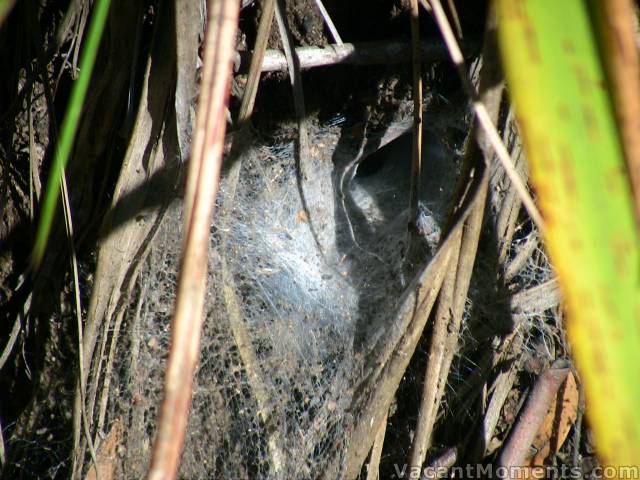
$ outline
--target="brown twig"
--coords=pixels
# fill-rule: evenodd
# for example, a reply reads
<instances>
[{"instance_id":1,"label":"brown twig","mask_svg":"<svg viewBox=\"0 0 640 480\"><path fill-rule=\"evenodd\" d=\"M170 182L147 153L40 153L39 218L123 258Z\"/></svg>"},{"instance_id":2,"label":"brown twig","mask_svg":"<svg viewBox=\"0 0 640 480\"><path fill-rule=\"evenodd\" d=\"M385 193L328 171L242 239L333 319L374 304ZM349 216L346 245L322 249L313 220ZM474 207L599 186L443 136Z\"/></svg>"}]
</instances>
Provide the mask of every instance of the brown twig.
<instances>
[{"instance_id":1,"label":"brown twig","mask_svg":"<svg viewBox=\"0 0 640 480\"><path fill-rule=\"evenodd\" d=\"M185 199L185 234L174 316L172 324L172 342L167 365L164 394L148 478L154 480L175 478L185 435L192 392L192 383L199 352L206 284L208 247L210 224L219 181L226 124L225 114L232 68L240 4L238 0L212 0L209 4L208 28L205 36L204 69L192 153L188 171Z\"/></svg>"},{"instance_id":2,"label":"brown twig","mask_svg":"<svg viewBox=\"0 0 640 480\"><path fill-rule=\"evenodd\" d=\"M557 394L559 388L566 378L570 370L568 363L564 360L556 360L556 362L539 377L522 413L505 446L500 456L499 465L503 467L514 467L523 466L535 436Z\"/></svg>"},{"instance_id":3,"label":"brown twig","mask_svg":"<svg viewBox=\"0 0 640 480\"><path fill-rule=\"evenodd\" d=\"M454 465L458 457L458 451L457 447L450 447L432 461L424 470L424 473L420 480L431 480L446 477L446 470Z\"/></svg>"},{"instance_id":4,"label":"brown twig","mask_svg":"<svg viewBox=\"0 0 640 480\"><path fill-rule=\"evenodd\" d=\"M90 432L90 424L85 404L86 394L86 379L83 368L84 364L83 334L82 311L80 300L78 265L74 241L73 228L73 223L71 215L71 208L66 179L66 175L63 173L60 178L65 226L69 245L74 292L74 296L76 319L76 323L78 331L78 360L79 364L78 381L78 387L80 394L82 427L90 453L92 461L95 466L96 478L100 478L97 463L97 459L94 444Z\"/></svg>"},{"instance_id":5,"label":"brown twig","mask_svg":"<svg viewBox=\"0 0 640 480\"><path fill-rule=\"evenodd\" d=\"M299 127L301 131L299 133L300 137L306 137L306 133L300 124L305 116L305 105L300 72L300 61L293 43L292 37L289 31L285 15L285 9L281 0L276 0L276 6L275 13L286 60L287 69L289 73L289 78L292 88L295 111L299 122Z\"/></svg>"}]
</instances>

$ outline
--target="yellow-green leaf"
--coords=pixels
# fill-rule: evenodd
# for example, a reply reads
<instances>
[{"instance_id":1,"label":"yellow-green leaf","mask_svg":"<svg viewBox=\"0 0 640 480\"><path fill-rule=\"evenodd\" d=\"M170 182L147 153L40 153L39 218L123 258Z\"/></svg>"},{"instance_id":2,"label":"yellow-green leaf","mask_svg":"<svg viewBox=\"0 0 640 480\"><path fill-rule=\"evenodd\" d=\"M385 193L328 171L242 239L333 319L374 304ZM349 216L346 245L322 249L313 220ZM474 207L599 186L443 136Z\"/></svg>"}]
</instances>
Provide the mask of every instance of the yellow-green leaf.
<instances>
[{"instance_id":1,"label":"yellow-green leaf","mask_svg":"<svg viewBox=\"0 0 640 480\"><path fill-rule=\"evenodd\" d=\"M533 180L546 225L546 242L566 299L568 332L575 359L585 387L588 415L595 433L599 454L606 465L640 465L640 410L637 405L640 394L640 254L631 190L597 38L590 20L589 3L581 0L496 0L500 46L505 72L525 143Z\"/></svg>"}]
</instances>

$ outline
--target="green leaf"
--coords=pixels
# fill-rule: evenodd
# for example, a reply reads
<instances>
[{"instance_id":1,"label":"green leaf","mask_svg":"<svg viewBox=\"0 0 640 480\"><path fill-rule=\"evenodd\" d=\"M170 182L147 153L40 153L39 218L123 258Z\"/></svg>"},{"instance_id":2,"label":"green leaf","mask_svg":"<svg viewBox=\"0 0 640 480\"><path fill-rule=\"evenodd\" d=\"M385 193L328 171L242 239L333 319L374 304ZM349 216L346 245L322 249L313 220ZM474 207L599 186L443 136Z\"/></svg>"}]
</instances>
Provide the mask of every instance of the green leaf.
<instances>
[{"instance_id":1,"label":"green leaf","mask_svg":"<svg viewBox=\"0 0 640 480\"><path fill-rule=\"evenodd\" d=\"M640 251L631 190L611 99L601 58L598 38L590 20L589 3L581 0L497 0L499 40L506 76L525 143L532 174L546 226L546 243L566 300L567 328L575 359L585 388L588 416L596 436L596 444L603 462L608 465L636 465L640 463L640 411L637 407L640 391L637 367L640 363Z\"/></svg>"},{"instance_id":2,"label":"green leaf","mask_svg":"<svg viewBox=\"0 0 640 480\"><path fill-rule=\"evenodd\" d=\"M79 75L72 88L70 98L60 132L60 136L46 188L32 255L32 265L34 269L39 267L45 252L52 226L60 190L60 181L72 149L86 95L109 9L110 0L96 0L84 47L81 54L79 65Z\"/></svg>"}]
</instances>

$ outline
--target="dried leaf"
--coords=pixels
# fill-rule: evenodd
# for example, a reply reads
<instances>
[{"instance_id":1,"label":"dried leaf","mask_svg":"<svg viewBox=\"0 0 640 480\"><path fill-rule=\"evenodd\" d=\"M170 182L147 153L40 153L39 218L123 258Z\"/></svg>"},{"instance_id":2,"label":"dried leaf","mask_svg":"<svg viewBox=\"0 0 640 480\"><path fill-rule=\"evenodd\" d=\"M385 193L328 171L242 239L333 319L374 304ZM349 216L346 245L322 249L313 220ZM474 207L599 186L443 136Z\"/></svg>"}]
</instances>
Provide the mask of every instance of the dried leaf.
<instances>
[{"instance_id":1,"label":"dried leaf","mask_svg":"<svg viewBox=\"0 0 640 480\"><path fill-rule=\"evenodd\" d=\"M97 464L100 480L112 480L115 478L116 458L118 447L121 443L123 434L123 426L122 417L118 417L114 423L110 431L98 449L97 454ZM97 480L98 476L96 470L96 465L92 464L84 480Z\"/></svg>"},{"instance_id":2,"label":"dried leaf","mask_svg":"<svg viewBox=\"0 0 640 480\"><path fill-rule=\"evenodd\" d=\"M548 456L559 451L567 437L572 425L576 421L579 402L579 394L575 379L572 373L570 372L564 384L559 390L556 402L552 405L539 430L534 441L533 446L537 452L527 463L528 465L535 466L543 465Z\"/></svg>"}]
</instances>

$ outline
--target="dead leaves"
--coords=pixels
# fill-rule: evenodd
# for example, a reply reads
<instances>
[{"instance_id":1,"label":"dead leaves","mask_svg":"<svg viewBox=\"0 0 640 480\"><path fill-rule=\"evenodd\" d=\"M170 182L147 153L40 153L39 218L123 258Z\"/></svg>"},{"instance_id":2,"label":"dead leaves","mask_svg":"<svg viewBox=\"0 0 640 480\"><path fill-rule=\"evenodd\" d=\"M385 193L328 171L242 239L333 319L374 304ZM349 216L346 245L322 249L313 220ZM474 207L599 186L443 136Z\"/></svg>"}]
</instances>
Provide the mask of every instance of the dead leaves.
<instances>
[{"instance_id":1,"label":"dead leaves","mask_svg":"<svg viewBox=\"0 0 640 480\"><path fill-rule=\"evenodd\" d=\"M558 452L563 445L571 429L577 418L579 402L579 393L574 375L570 371L566 380L559 390L555 401L551 406L543 422L536 435L532 448L536 453L528 460L527 464L531 466L541 466L550 455Z\"/></svg>"},{"instance_id":2,"label":"dead leaves","mask_svg":"<svg viewBox=\"0 0 640 480\"><path fill-rule=\"evenodd\" d=\"M100 480L112 480L116 478L116 458L123 436L123 422L121 417L118 417L114 423L110 431L98 449L97 454L97 473L95 464L91 466L84 480L97 480L99 475Z\"/></svg>"}]
</instances>

